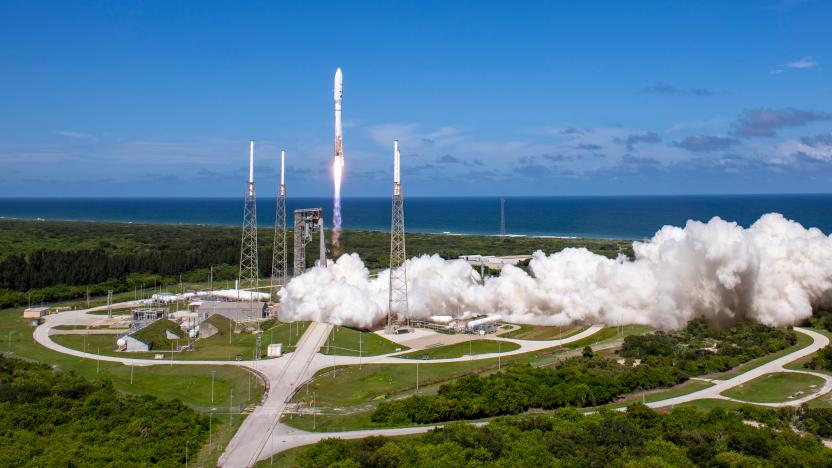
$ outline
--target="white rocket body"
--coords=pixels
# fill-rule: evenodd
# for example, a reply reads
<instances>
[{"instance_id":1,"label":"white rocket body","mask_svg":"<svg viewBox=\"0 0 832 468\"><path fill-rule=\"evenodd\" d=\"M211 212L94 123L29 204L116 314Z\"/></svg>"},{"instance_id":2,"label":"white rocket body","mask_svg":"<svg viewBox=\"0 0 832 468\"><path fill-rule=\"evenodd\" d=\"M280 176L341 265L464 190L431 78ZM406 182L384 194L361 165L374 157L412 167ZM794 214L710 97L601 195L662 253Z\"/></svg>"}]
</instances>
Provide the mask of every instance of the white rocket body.
<instances>
[{"instance_id":1,"label":"white rocket body","mask_svg":"<svg viewBox=\"0 0 832 468\"><path fill-rule=\"evenodd\" d=\"M341 70L339 67L336 71L334 79L334 93L335 115L335 163L339 165L342 169L344 166L344 155L343 150L342 119L341 114L342 108L343 86L343 79Z\"/></svg>"}]
</instances>

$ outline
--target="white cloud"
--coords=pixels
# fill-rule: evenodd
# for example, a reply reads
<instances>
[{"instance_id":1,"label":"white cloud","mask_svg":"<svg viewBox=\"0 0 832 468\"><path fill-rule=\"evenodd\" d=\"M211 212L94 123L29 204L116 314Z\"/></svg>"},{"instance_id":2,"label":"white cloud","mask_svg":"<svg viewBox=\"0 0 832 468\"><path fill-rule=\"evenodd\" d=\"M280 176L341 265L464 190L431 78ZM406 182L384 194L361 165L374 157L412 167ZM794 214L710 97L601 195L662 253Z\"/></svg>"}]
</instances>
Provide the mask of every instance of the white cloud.
<instances>
[{"instance_id":1,"label":"white cloud","mask_svg":"<svg viewBox=\"0 0 832 468\"><path fill-rule=\"evenodd\" d=\"M813 57L809 56L800 59L783 65L785 67L797 69L808 69L816 67L818 63Z\"/></svg>"}]
</instances>

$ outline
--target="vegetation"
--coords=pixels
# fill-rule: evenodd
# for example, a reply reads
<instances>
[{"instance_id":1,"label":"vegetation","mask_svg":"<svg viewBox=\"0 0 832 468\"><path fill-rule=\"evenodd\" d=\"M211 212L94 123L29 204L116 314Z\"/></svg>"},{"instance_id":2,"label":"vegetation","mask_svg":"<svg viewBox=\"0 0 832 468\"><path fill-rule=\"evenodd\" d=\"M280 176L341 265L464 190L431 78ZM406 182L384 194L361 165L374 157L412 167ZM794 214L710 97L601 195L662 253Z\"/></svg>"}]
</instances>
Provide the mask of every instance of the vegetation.
<instances>
[{"instance_id":1,"label":"vegetation","mask_svg":"<svg viewBox=\"0 0 832 468\"><path fill-rule=\"evenodd\" d=\"M237 228L216 226L188 225L151 225L118 223L0 220L0 277L0 309L30 303L52 302L82 297L89 291L94 296L106 295L108 290L120 292L166 284L173 285L183 282L208 281L209 267L214 266L214 281L232 281L238 272L235 266L239 261L239 233ZM528 253L538 250L553 252L568 247L586 247L595 252L613 257L620 251L632 254L630 242L624 241L577 239L507 238L497 242L490 236L455 236L408 233L408 251L410 255L438 254L446 258L456 258L462 254L474 252L489 255ZM384 268L389 264L389 241L387 232L345 231L341 240L349 252L359 252L370 270ZM262 232L259 249L261 258L272 258L271 235ZM262 261L260 275L266 278L270 273L271 264ZM289 251L288 264L294 261ZM310 263L314 256L308 256Z\"/></svg>"},{"instance_id":2,"label":"vegetation","mask_svg":"<svg viewBox=\"0 0 832 468\"><path fill-rule=\"evenodd\" d=\"M586 330L589 327L584 325L569 326L565 327L530 325L522 324L517 329L498 335L503 338L510 338L528 340L556 340L566 338Z\"/></svg>"},{"instance_id":3,"label":"vegetation","mask_svg":"<svg viewBox=\"0 0 832 468\"><path fill-rule=\"evenodd\" d=\"M513 351L520 348L518 344L506 341L479 339L472 338L466 341L449 345L425 349L397 356L398 357L408 359L420 359L427 360L456 358L470 355L474 355Z\"/></svg>"},{"instance_id":4,"label":"vegetation","mask_svg":"<svg viewBox=\"0 0 832 468\"><path fill-rule=\"evenodd\" d=\"M627 360L621 364L614 359L596 354L587 346L581 356L567 359L550 368L538 368L527 365L509 367L506 371L483 376L470 376L442 385L436 395L414 396L400 400L380 403L372 417L373 421L400 424L404 422L428 423L523 413L531 408L552 409L568 406L583 407L607 404L627 393L676 385L695 375L726 369L765 353L782 349L797 341L793 331L783 331L756 324L743 324L724 331L716 330L701 321L695 321L679 332L626 337L620 352Z\"/></svg>"},{"instance_id":5,"label":"vegetation","mask_svg":"<svg viewBox=\"0 0 832 468\"><path fill-rule=\"evenodd\" d=\"M179 340L185 338L185 333L176 323L164 318L155 321L149 325L137 331L130 336L148 345L150 350L173 350L175 346L174 342ZM168 333L177 337L178 338L168 338Z\"/></svg>"},{"instance_id":6,"label":"vegetation","mask_svg":"<svg viewBox=\"0 0 832 468\"><path fill-rule=\"evenodd\" d=\"M816 370L832 371L832 346L826 346L813 355L810 361L806 362L804 365L805 368Z\"/></svg>"},{"instance_id":7,"label":"vegetation","mask_svg":"<svg viewBox=\"0 0 832 468\"><path fill-rule=\"evenodd\" d=\"M0 462L5 466L114 466L133 465L182 466L185 462L185 444L195 452L208 438L208 418L201 416L177 400L163 401L151 396L120 395L110 382L102 381L89 382L71 373L53 371L49 366L0 357Z\"/></svg>"},{"instance_id":8,"label":"vegetation","mask_svg":"<svg viewBox=\"0 0 832 468\"><path fill-rule=\"evenodd\" d=\"M410 349L403 345L395 343L377 334L370 331L341 326L334 326L325 344L320 348L320 352L327 355L358 356L371 356L387 354Z\"/></svg>"},{"instance_id":9,"label":"vegetation","mask_svg":"<svg viewBox=\"0 0 832 468\"><path fill-rule=\"evenodd\" d=\"M717 409L706 413L691 409L679 409L668 414L659 414L639 404L628 408L627 412L605 411L585 416L573 409L561 409L551 415L498 420L481 427L457 423L415 437L401 438L372 437L358 440L326 439L296 454L294 466L312 467L461 466L503 467L508 466L639 466L827 466L832 464L832 452L813 438L798 435L773 416L776 427L754 427L743 422L747 415ZM810 415L806 425L815 423Z\"/></svg>"},{"instance_id":10,"label":"vegetation","mask_svg":"<svg viewBox=\"0 0 832 468\"><path fill-rule=\"evenodd\" d=\"M803 397L819 390L824 385L824 380L814 375L799 373L785 373L781 372L763 375L744 384L726 391L722 395L739 400L756 403L782 402Z\"/></svg>"},{"instance_id":11,"label":"vegetation","mask_svg":"<svg viewBox=\"0 0 832 468\"><path fill-rule=\"evenodd\" d=\"M787 348L797 343L797 335L790 329L785 331L760 324L746 323L723 330L717 330L701 320L694 320L683 330L671 333L661 332L645 335L634 335L626 337L620 352L621 356L634 359L640 359L646 364L657 361L669 363L691 376L729 370L740 364Z\"/></svg>"},{"instance_id":12,"label":"vegetation","mask_svg":"<svg viewBox=\"0 0 832 468\"><path fill-rule=\"evenodd\" d=\"M202 411L208 411L217 406L220 413L226 411L232 402L235 412L261 400L264 388L260 380L245 370L232 366L190 365L171 365L166 362L151 366L128 366L120 363L81 358L50 350L35 342L32 336L33 329L26 320L21 318L21 310L13 309L0 312L0 350L25 360L47 363L57 370L71 371L88 380L102 379L111 381L117 390L132 395L150 394L163 399L180 399L189 406ZM107 351L112 350L112 335L88 335L87 339L102 338L106 341L101 344L101 353L105 355L105 342ZM82 335L55 335L54 338L82 337ZM98 351L88 344L88 350L94 353ZM214 398L212 399L212 380L214 384ZM229 395L233 392L233 402Z\"/></svg>"}]
</instances>

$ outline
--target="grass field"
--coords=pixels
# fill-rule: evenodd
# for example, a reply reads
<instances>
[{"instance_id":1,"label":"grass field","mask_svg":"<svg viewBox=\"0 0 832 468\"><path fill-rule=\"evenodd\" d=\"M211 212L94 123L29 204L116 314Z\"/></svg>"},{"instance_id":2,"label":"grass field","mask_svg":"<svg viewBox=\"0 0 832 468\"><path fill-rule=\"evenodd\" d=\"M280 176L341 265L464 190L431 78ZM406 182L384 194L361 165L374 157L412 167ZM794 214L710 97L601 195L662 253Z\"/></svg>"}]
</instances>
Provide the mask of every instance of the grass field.
<instances>
[{"instance_id":1,"label":"grass field","mask_svg":"<svg viewBox=\"0 0 832 468\"><path fill-rule=\"evenodd\" d=\"M396 356L400 358L426 360L456 358L465 356L513 351L520 348L518 344L510 342L504 342L496 340L471 339L467 341L449 345L425 349Z\"/></svg>"},{"instance_id":2,"label":"grass field","mask_svg":"<svg viewBox=\"0 0 832 468\"><path fill-rule=\"evenodd\" d=\"M737 376L774 360L808 346L812 343L812 339L807 335L797 332L797 343L794 345L779 351L747 362L729 371L722 373L707 376L717 380L726 380Z\"/></svg>"},{"instance_id":3,"label":"grass field","mask_svg":"<svg viewBox=\"0 0 832 468\"><path fill-rule=\"evenodd\" d=\"M118 390L132 394L149 394L166 399L178 398L187 404L198 409L211 408L211 372L215 371L214 388L214 405L224 408L228 407L232 389L234 393L234 407L259 401L262 396L263 388L258 379L252 377L251 373L233 366L205 366L201 365L173 366L169 364L130 367L122 364L75 357L53 351L43 347L32 339L32 329L27 320L20 318L21 309L10 309L0 312L0 350L16 357L46 363L64 370L72 370L84 378L93 379L99 378L111 380ZM107 340L113 340L111 335L89 335ZM104 341L109 345L112 341ZM249 384L251 394L249 398Z\"/></svg>"},{"instance_id":4,"label":"grass field","mask_svg":"<svg viewBox=\"0 0 832 468\"><path fill-rule=\"evenodd\" d=\"M503 338L508 338L528 340L556 340L566 338L586 330L590 326L586 325L569 326L565 327L549 326L527 325L519 325L520 328L498 335Z\"/></svg>"},{"instance_id":5,"label":"grass field","mask_svg":"<svg viewBox=\"0 0 832 468\"><path fill-rule=\"evenodd\" d=\"M764 375L744 384L726 391L721 395L739 400L755 403L763 403L782 402L802 397L817 391L823 386L824 382L821 378L809 374L787 373L780 372Z\"/></svg>"},{"instance_id":6,"label":"grass field","mask_svg":"<svg viewBox=\"0 0 832 468\"><path fill-rule=\"evenodd\" d=\"M590 336L574 342L564 345L572 349L582 348L589 345L599 345L611 341L622 339L627 336L648 333L654 330L651 327L643 325L628 325L621 328L615 327L607 327Z\"/></svg>"},{"instance_id":7,"label":"grass field","mask_svg":"<svg viewBox=\"0 0 832 468\"><path fill-rule=\"evenodd\" d=\"M382 364L342 366L336 367L336 372L332 373L333 367L323 369L316 374L315 380L302 388L293 398L293 402L308 401L314 391L317 395L318 405L324 407L346 407L369 403L413 391L416 386L417 364ZM436 386L440 383L467 375L494 372L500 367L515 364L549 365L564 355L568 350L562 347L554 347L538 351L497 358L469 360L447 363L422 362L418 365L420 390L426 392L435 391ZM592 336L585 340L592 345ZM609 340L603 334L601 340Z\"/></svg>"},{"instance_id":8,"label":"grass field","mask_svg":"<svg viewBox=\"0 0 832 468\"><path fill-rule=\"evenodd\" d=\"M221 330L216 335L196 340L194 344L195 349L173 353L173 360L224 360L235 361L238 355L242 360L253 360L256 341L256 335L246 332L230 333L231 339L229 343L229 330ZM143 352L129 353L115 351L115 345L116 335L52 335L51 339L62 346L95 354L140 359L153 359L158 354L164 354L166 361L171 359L170 350L162 349L144 353ZM273 343L284 343L284 352L290 351L308 327L309 322L284 323L278 322L271 327L263 331L261 346L261 358L265 360L267 345Z\"/></svg>"},{"instance_id":9,"label":"grass field","mask_svg":"<svg viewBox=\"0 0 832 468\"><path fill-rule=\"evenodd\" d=\"M674 408L692 407L702 411L709 411L712 409L719 408L728 410L737 409L749 404L751 403L741 403L728 400L716 399L700 399L678 405Z\"/></svg>"},{"instance_id":10,"label":"grass field","mask_svg":"<svg viewBox=\"0 0 832 468\"><path fill-rule=\"evenodd\" d=\"M406 351L408 347L393 342L375 333L363 330L340 326L334 326L331 331L326 343L320 349L320 353L328 355L357 356L372 356L392 353L398 351Z\"/></svg>"},{"instance_id":11,"label":"grass field","mask_svg":"<svg viewBox=\"0 0 832 468\"><path fill-rule=\"evenodd\" d=\"M661 389L645 392L643 397L640 395L632 395L624 400L605 406L609 408L619 408L628 406L633 403L640 402L651 403L693 393L713 386L713 384L708 382L697 380L689 380L670 389Z\"/></svg>"}]
</instances>

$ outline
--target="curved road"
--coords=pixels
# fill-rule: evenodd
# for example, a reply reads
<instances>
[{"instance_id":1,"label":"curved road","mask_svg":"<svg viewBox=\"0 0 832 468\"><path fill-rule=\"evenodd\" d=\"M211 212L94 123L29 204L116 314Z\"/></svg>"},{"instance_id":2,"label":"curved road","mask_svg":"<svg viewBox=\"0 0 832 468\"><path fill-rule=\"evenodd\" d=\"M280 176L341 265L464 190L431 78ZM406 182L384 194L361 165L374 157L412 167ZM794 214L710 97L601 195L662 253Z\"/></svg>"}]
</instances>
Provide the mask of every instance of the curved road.
<instances>
[{"instance_id":1,"label":"curved road","mask_svg":"<svg viewBox=\"0 0 832 468\"><path fill-rule=\"evenodd\" d=\"M106 310L105 306L87 310L71 311L48 316L43 324L36 328L33 335L35 340L43 346L59 352L80 357L122 363L126 365L153 365L164 364L189 365L233 365L254 368L269 380L269 390L262 403L247 417L219 460L219 466L236 467L253 466L258 460L267 458L276 453L295 447L314 443L325 438L336 437L352 439L376 435L394 436L425 432L438 426L424 426L390 429L323 433L302 431L280 423L279 419L286 405L296 391L319 370L334 365L381 364L415 364L415 360L395 357L405 352L370 357L327 356L317 353L331 331L331 324L312 323L301 338L294 352L286 354L285 358L256 361L167 361L101 356L64 347L51 340L50 336L53 326L65 324L89 324L103 317L86 313L95 310ZM804 397L786 402L760 404L767 406L795 406L832 391L832 377L824 374L783 369L785 365L811 354L828 345L830 340L822 334L802 328L794 329L814 339L810 345L732 378L722 381L715 381L712 387L677 397L649 403L648 407L657 408L669 407L699 399L729 399L720 393L766 374L777 372L797 372L815 375L825 380L820 390ZM486 359L530 352L567 344L590 336L602 329L602 325L594 325L582 332L560 340L532 341L494 337L490 338L520 344L519 349L503 353L493 353L450 359L437 359L429 362L436 363Z\"/></svg>"}]
</instances>

